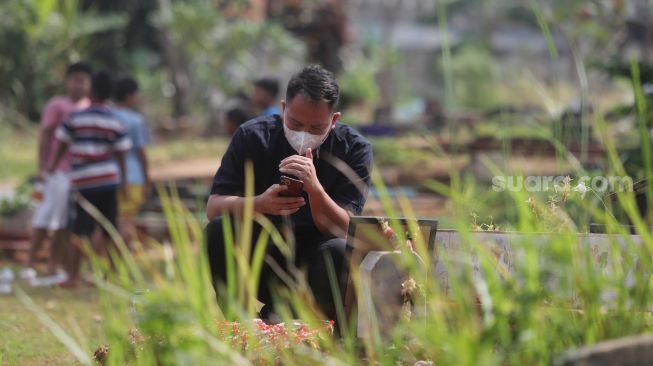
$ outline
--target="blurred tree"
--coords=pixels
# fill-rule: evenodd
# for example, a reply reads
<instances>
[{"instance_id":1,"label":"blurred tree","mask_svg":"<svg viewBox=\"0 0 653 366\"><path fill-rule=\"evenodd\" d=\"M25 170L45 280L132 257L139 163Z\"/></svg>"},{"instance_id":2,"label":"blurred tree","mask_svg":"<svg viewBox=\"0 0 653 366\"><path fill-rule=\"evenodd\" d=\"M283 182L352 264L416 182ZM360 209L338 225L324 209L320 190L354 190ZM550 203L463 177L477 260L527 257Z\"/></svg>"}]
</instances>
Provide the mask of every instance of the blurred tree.
<instances>
[{"instance_id":1,"label":"blurred tree","mask_svg":"<svg viewBox=\"0 0 653 366\"><path fill-rule=\"evenodd\" d=\"M171 4L169 0L158 0L159 11L158 12L160 18L165 20L157 22L157 28L159 32L159 39L162 45L162 57L168 73L170 81L173 87L172 94L172 116L176 121L180 117L187 115L190 110L190 75L184 51L180 49L180 45L173 39L169 25L174 16Z\"/></svg>"},{"instance_id":2,"label":"blurred tree","mask_svg":"<svg viewBox=\"0 0 653 366\"><path fill-rule=\"evenodd\" d=\"M357 57L350 57L339 77L340 93L340 109L344 115L348 124L355 124L368 123L373 120L373 112L380 95L379 86L376 79L382 61L380 56L386 54L377 48L370 47L369 53L362 53Z\"/></svg>"},{"instance_id":3,"label":"blurred tree","mask_svg":"<svg viewBox=\"0 0 653 366\"><path fill-rule=\"evenodd\" d=\"M157 9L157 0L141 0L137 1L125 0L81 0L80 9L84 14L89 12L104 16L118 15L126 18L126 23L123 27L108 29L89 35L86 50L86 56L96 67L120 73L127 73L134 67L131 55L135 52L143 50L158 54L161 48L159 40L156 35L157 30L150 21L150 17Z\"/></svg>"},{"instance_id":4,"label":"blurred tree","mask_svg":"<svg viewBox=\"0 0 653 366\"><path fill-rule=\"evenodd\" d=\"M0 84L7 86L0 91L0 103L14 107L21 113L33 120L38 120L41 107L47 98L51 97L61 84L66 67L69 62L79 60L86 56L85 47L89 44L85 42L90 35L110 29L115 29L125 24L125 18L118 15L100 17L93 11L80 13L77 0L44 0L36 1L4 0L3 11L0 15Z\"/></svg>"},{"instance_id":5,"label":"blurred tree","mask_svg":"<svg viewBox=\"0 0 653 366\"><path fill-rule=\"evenodd\" d=\"M362 62L370 60L361 60L343 73L339 78L339 83L341 91L341 97L340 104L341 108L346 109L351 103L364 102L375 102L379 96L379 88L374 77L378 69L378 66L370 63Z\"/></svg>"},{"instance_id":6,"label":"blurred tree","mask_svg":"<svg viewBox=\"0 0 653 366\"><path fill-rule=\"evenodd\" d=\"M552 0L540 3L531 0L531 7L537 18L539 25L548 41L551 55L554 59L558 57L554 35L561 37L567 44L579 90L579 107L576 117L561 121L561 127L554 130L554 136L559 139L563 138L566 131L578 129L575 125L579 126L581 131L580 138L581 147L580 162L586 162L588 158L587 151L592 138L591 134L592 122L589 118L592 107L589 100L589 80L587 70L587 64L593 60L609 59L619 46L620 31L624 29L626 17L622 1Z\"/></svg>"},{"instance_id":7,"label":"blurred tree","mask_svg":"<svg viewBox=\"0 0 653 366\"><path fill-rule=\"evenodd\" d=\"M159 0L159 8L154 18L154 24L161 33L166 64L173 89L174 110L176 115L184 115L198 103L202 106L211 106L211 99L217 94L234 95L260 71L285 62L302 60L304 52L301 43L277 24L269 22L253 22L238 16L228 19L220 12L220 2L209 2L200 0L174 1Z\"/></svg>"},{"instance_id":8,"label":"blurred tree","mask_svg":"<svg viewBox=\"0 0 653 366\"><path fill-rule=\"evenodd\" d=\"M270 0L268 4L267 12L269 19L280 22L291 33L301 38L305 42L308 52L308 62L316 63L335 73L339 73L342 69L342 62L339 51L350 41L350 23L343 0L326 0L322 1L284 0L276 1Z\"/></svg>"},{"instance_id":9,"label":"blurred tree","mask_svg":"<svg viewBox=\"0 0 653 366\"><path fill-rule=\"evenodd\" d=\"M452 56L450 72L454 85L452 98L456 101L456 105L482 110L487 110L496 106L497 100L496 90L498 81L497 74L498 68L492 54L485 44L476 44L467 42L456 49ZM442 63L438 62L437 68L440 72L444 72Z\"/></svg>"},{"instance_id":10,"label":"blurred tree","mask_svg":"<svg viewBox=\"0 0 653 366\"><path fill-rule=\"evenodd\" d=\"M118 74L138 74L148 82L148 90L170 98L174 118L189 115L195 106L206 103L216 94L232 94L248 82L252 74L292 60L296 62L304 58L302 45L276 24L249 21L249 1L204 0L144 0L140 1L120 0L5 0L0 18L0 82L6 86L0 93L0 102L36 121L44 101L57 92L68 63L79 60L89 61L97 68L105 68ZM169 76L167 81L160 78L162 70Z\"/></svg>"}]
</instances>

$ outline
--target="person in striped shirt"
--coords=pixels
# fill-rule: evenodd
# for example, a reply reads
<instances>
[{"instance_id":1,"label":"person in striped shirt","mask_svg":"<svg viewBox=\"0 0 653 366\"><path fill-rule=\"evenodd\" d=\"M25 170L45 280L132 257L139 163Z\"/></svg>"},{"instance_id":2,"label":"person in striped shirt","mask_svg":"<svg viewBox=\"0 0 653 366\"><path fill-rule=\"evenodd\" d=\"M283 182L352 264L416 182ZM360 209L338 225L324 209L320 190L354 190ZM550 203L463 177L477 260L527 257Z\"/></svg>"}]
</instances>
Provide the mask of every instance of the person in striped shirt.
<instances>
[{"instance_id":1,"label":"person in striped shirt","mask_svg":"<svg viewBox=\"0 0 653 366\"><path fill-rule=\"evenodd\" d=\"M60 142L58 152L48 171L53 170L68 150L72 169L70 178L75 195L75 213L72 224L73 237L68 272L70 278L61 287L74 288L80 285L80 268L82 256L81 248L84 239L88 240L98 225L103 230L102 242L97 245L106 253L108 243L109 233L93 215L94 208L115 227L117 220L118 193L126 197L128 193L126 187L124 153L130 148L132 143L123 124L116 119L106 103L112 94L113 82L110 74L101 71L94 74L91 84L91 106L74 114L56 130L55 136Z\"/></svg>"}]
</instances>

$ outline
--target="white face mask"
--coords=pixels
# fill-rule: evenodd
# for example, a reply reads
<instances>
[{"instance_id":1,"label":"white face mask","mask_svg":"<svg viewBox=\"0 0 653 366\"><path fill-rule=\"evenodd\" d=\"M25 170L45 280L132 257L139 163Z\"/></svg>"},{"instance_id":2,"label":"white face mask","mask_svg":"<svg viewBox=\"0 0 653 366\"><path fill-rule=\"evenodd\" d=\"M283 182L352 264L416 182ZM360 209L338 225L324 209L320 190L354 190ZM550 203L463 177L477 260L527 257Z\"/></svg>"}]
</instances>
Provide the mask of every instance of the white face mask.
<instances>
[{"instance_id":1,"label":"white face mask","mask_svg":"<svg viewBox=\"0 0 653 366\"><path fill-rule=\"evenodd\" d=\"M285 123L283 123L285 136L291 147L297 151L300 155L304 155L307 149L311 149L313 151L323 143L326 139L331 129L322 135L316 135L303 131L294 131L287 127Z\"/></svg>"}]
</instances>

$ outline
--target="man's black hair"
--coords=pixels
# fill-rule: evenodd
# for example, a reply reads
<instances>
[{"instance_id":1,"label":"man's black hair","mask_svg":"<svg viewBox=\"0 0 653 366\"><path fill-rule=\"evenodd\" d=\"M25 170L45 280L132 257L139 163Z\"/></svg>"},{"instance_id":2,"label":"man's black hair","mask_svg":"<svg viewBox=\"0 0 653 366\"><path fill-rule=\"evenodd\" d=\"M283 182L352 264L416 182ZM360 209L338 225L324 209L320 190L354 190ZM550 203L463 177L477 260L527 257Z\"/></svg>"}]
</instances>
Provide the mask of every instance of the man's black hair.
<instances>
[{"instance_id":1,"label":"man's black hair","mask_svg":"<svg viewBox=\"0 0 653 366\"><path fill-rule=\"evenodd\" d=\"M114 92L114 99L118 102L123 102L130 96L134 94L139 91L139 86L137 82L131 77L122 77L115 83Z\"/></svg>"},{"instance_id":2,"label":"man's black hair","mask_svg":"<svg viewBox=\"0 0 653 366\"><path fill-rule=\"evenodd\" d=\"M299 73L292 77L288 84L286 94L286 102L288 103L296 96L300 94L305 96L315 102L326 102L332 111L337 107L339 99L339 88L334 74L318 65L312 65L306 67Z\"/></svg>"},{"instance_id":3,"label":"man's black hair","mask_svg":"<svg viewBox=\"0 0 653 366\"><path fill-rule=\"evenodd\" d=\"M278 97L277 96L279 92L279 82L277 79L271 78L261 78L263 79L256 80L254 83L255 86L260 88L264 90L270 94L272 98Z\"/></svg>"},{"instance_id":4,"label":"man's black hair","mask_svg":"<svg viewBox=\"0 0 653 366\"><path fill-rule=\"evenodd\" d=\"M100 101L104 101L110 98L112 94L113 88L113 82L111 74L105 71L99 71L94 74L92 79L91 86L92 95L96 100Z\"/></svg>"},{"instance_id":5,"label":"man's black hair","mask_svg":"<svg viewBox=\"0 0 653 366\"><path fill-rule=\"evenodd\" d=\"M78 72L85 73L90 77L92 77L93 73L92 67L88 63L82 62L71 63L67 68L66 73L66 77Z\"/></svg>"}]
</instances>

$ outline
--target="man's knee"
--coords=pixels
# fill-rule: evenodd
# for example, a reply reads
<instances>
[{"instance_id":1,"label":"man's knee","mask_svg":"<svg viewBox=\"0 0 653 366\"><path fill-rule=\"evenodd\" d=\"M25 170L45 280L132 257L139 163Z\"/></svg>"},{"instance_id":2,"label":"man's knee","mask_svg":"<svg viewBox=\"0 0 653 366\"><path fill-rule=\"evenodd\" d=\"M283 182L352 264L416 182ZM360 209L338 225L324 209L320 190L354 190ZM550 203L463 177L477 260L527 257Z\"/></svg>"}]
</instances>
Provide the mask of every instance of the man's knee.
<instances>
[{"instance_id":1,"label":"man's knee","mask_svg":"<svg viewBox=\"0 0 653 366\"><path fill-rule=\"evenodd\" d=\"M223 261L224 253L224 240L223 219L218 217L209 222L206 226L205 231L206 248L210 265L215 272L216 266L219 267L223 265L217 262Z\"/></svg>"},{"instance_id":2,"label":"man's knee","mask_svg":"<svg viewBox=\"0 0 653 366\"><path fill-rule=\"evenodd\" d=\"M347 268L346 257L346 240L335 238L327 241L319 245L317 251L308 265L308 281L317 302L328 317L335 320L335 309L337 308L335 291L340 292L343 276Z\"/></svg>"},{"instance_id":3,"label":"man's knee","mask_svg":"<svg viewBox=\"0 0 653 366\"><path fill-rule=\"evenodd\" d=\"M320 245L318 250L320 258L328 258L333 261L334 265L336 265L336 268L344 263L345 259L346 249L346 240L341 238L335 238L327 241Z\"/></svg>"},{"instance_id":4,"label":"man's knee","mask_svg":"<svg viewBox=\"0 0 653 366\"><path fill-rule=\"evenodd\" d=\"M205 229L207 240L210 240L217 236L217 234L222 234L223 229L222 228L222 217L217 217L210 221L207 225Z\"/></svg>"},{"instance_id":5,"label":"man's knee","mask_svg":"<svg viewBox=\"0 0 653 366\"><path fill-rule=\"evenodd\" d=\"M346 255L346 241L343 239L335 238L327 241L319 245L316 252L309 258L308 273L309 284L325 286L332 280L336 280L336 283L340 282L339 280L347 266Z\"/></svg>"},{"instance_id":6,"label":"man's knee","mask_svg":"<svg viewBox=\"0 0 653 366\"><path fill-rule=\"evenodd\" d=\"M225 220L223 216L218 216L212 220L206 225L205 230L205 238L208 250L216 249L223 250L224 245L225 241L225 229L227 230L231 229L233 235L233 223L231 228L225 228L225 224L229 221Z\"/></svg>"}]
</instances>

